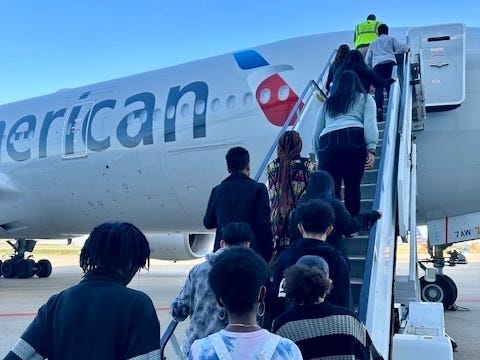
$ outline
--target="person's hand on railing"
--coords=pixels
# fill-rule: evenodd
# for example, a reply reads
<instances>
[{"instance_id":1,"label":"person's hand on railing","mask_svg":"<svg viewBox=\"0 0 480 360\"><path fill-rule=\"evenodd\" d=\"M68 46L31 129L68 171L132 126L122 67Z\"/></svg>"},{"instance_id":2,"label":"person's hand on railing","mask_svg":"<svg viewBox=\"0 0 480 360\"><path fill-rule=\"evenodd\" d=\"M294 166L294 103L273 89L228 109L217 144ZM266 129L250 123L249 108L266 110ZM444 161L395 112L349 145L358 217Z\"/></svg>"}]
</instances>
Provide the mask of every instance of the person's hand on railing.
<instances>
[{"instance_id":1,"label":"person's hand on railing","mask_svg":"<svg viewBox=\"0 0 480 360\"><path fill-rule=\"evenodd\" d=\"M369 170L373 168L374 166L375 158L375 154L369 151L368 154L365 165L365 170Z\"/></svg>"}]
</instances>

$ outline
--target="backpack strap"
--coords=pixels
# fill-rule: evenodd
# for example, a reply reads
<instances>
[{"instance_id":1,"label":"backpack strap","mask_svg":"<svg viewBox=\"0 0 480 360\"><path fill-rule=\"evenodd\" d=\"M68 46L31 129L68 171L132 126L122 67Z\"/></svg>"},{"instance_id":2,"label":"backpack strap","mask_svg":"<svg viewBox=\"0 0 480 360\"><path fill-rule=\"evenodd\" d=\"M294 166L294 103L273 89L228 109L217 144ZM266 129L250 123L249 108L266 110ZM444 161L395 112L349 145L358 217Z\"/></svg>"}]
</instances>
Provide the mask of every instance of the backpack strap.
<instances>
[{"instance_id":1,"label":"backpack strap","mask_svg":"<svg viewBox=\"0 0 480 360\"><path fill-rule=\"evenodd\" d=\"M216 353L216 354L220 360L230 360L232 359L224 342L220 334L218 332L208 336Z\"/></svg>"},{"instance_id":2,"label":"backpack strap","mask_svg":"<svg viewBox=\"0 0 480 360\"><path fill-rule=\"evenodd\" d=\"M263 346L258 359L261 360L271 360L274 354L278 344L279 343L281 338L277 335L272 333L268 339Z\"/></svg>"}]
</instances>

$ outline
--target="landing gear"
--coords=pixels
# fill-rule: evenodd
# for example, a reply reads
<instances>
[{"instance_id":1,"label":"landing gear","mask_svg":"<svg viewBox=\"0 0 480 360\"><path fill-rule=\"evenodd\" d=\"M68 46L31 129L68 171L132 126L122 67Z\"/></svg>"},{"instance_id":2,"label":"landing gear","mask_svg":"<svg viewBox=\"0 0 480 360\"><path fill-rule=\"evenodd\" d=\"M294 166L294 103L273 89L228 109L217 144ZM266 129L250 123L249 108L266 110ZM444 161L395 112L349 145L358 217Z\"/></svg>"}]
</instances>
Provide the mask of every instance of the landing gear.
<instances>
[{"instance_id":1,"label":"landing gear","mask_svg":"<svg viewBox=\"0 0 480 360\"><path fill-rule=\"evenodd\" d=\"M29 278L35 275L42 278L50 276L52 270L52 266L49 260L40 260L37 262L30 258L25 256L25 252L32 252L36 244L36 240L22 239L17 239L15 243L8 241L14 250L14 253L11 258L0 263L0 275L2 275L6 278Z\"/></svg>"},{"instance_id":2,"label":"landing gear","mask_svg":"<svg viewBox=\"0 0 480 360\"><path fill-rule=\"evenodd\" d=\"M443 252L449 245L445 246L434 246L429 248L429 252L432 258L425 260L418 261L419 266L425 271L426 275L420 278L420 293L422 301L431 302L441 302L443 305L445 310L456 309L455 301L456 301L458 294L458 290L454 281L448 276L443 274L443 270L446 265L453 266L460 264L466 264L467 261L464 255L455 250L448 252L449 257L444 257ZM423 265L430 262L433 263L433 269Z\"/></svg>"}]
</instances>

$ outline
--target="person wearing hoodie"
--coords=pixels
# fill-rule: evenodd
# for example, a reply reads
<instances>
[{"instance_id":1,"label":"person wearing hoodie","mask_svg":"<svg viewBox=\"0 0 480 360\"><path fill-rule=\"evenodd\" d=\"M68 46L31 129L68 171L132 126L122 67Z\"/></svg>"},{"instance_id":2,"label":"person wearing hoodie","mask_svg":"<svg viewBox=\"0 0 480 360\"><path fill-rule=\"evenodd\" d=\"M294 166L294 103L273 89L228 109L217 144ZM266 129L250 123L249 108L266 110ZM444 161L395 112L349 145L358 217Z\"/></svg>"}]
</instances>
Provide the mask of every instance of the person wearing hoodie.
<instances>
[{"instance_id":1,"label":"person wearing hoodie","mask_svg":"<svg viewBox=\"0 0 480 360\"><path fill-rule=\"evenodd\" d=\"M215 261L225 248L229 248L237 246L248 247L254 240L254 235L252 229L247 223L241 222L233 222L228 224L223 228L220 243L220 249L213 253L209 254L205 257L206 261L193 267L190 271L185 284L177 297L173 302L171 306L171 313L173 318L177 321L183 321L190 315L190 322L185 334L182 350L184 358L188 360L191 345L195 340L203 338L220 330L225 328L228 323L228 321L225 311L217 303L215 296L208 283L209 274Z\"/></svg>"}]
</instances>

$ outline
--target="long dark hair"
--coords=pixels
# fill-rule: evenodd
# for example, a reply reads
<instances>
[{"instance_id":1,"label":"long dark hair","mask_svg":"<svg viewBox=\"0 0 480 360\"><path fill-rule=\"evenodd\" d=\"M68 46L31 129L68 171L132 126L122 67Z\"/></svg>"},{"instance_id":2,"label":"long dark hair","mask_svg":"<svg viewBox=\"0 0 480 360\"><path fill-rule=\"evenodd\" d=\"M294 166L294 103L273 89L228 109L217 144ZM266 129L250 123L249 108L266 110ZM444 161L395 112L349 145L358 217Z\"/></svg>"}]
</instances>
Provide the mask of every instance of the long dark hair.
<instances>
[{"instance_id":1,"label":"long dark hair","mask_svg":"<svg viewBox=\"0 0 480 360\"><path fill-rule=\"evenodd\" d=\"M332 117L346 113L347 113L360 94L365 94L365 91L358 76L354 71L348 70L341 72L336 80L335 90L325 102L325 111Z\"/></svg>"},{"instance_id":2,"label":"long dark hair","mask_svg":"<svg viewBox=\"0 0 480 360\"><path fill-rule=\"evenodd\" d=\"M334 181L332 177L328 172L323 170L319 170L312 173L304 194L301 199L301 204L305 203L310 200L316 199L323 200L329 202L335 197L334 188Z\"/></svg>"},{"instance_id":3,"label":"long dark hair","mask_svg":"<svg viewBox=\"0 0 480 360\"><path fill-rule=\"evenodd\" d=\"M357 50L350 50L347 55L344 63L343 70L351 70L357 73L358 74L362 74L369 71L370 70L365 62L364 58L361 52Z\"/></svg>"},{"instance_id":4,"label":"long dark hair","mask_svg":"<svg viewBox=\"0 0 480 360\"><path fill-rule=\"evenodd\" d=\"M302 141L298 132L294 131L286 131L279 140L277 149L279 164L279 185L281 197L280 198L280 211L283 216L287 213L293 201L293 197L291 179L291 161L300 157L300 153L302 149Z\"/></svg>"},{"instance_id":5,"label":"long dark hair","mask_svg":"<svg viewBox=\"0 0 480 360\"><path fill-rule=\"evenodd\" d=\"M338 64L343 64L350 50L349 46L346 44L341 44L337 50L335 58L333 62L333 63Z\"/></svg>"}]
</instances>

